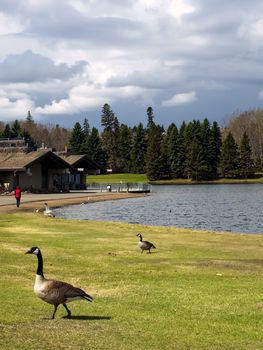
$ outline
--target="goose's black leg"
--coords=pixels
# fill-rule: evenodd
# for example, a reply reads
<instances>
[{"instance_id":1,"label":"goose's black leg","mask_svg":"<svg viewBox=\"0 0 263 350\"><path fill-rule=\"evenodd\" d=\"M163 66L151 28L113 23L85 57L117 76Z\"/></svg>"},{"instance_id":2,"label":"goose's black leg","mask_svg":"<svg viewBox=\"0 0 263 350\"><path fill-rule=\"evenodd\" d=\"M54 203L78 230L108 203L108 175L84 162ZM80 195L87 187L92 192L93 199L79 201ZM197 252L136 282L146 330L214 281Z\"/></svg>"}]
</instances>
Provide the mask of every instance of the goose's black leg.
<instances>
[{"instance_id":1,"label":"goose's black leg","mask_svg":"<svg viewBox=\"0 0 263 350\"><path fill-rule=\"evenodd\" d=\"M55 317L56 312L58 307L58 305L54 305L54 309L53 313L51 317L51 319L54 319Z\"/></svg>"},{"instance_id":2,"label":"goose's black leg","mask_svg":"<svg viewBox=\"0 0 263 350\"><path fill-rule=\"evenodd\" d=\"M71 311L70 311L65 303L63 303L63 305L65 308L67 312L67 318L70 318L71 316Z\"/></svg>"}]
</instances>

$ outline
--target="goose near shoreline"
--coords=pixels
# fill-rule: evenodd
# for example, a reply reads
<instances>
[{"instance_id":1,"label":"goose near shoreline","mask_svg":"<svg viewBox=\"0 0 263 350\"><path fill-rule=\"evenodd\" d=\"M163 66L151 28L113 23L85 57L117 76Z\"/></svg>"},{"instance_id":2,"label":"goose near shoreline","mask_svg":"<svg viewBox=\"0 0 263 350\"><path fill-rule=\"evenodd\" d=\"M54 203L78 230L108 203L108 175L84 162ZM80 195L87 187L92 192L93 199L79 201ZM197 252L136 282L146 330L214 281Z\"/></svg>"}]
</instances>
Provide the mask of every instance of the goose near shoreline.
<instances>
[{"instance_id":1,"label":"goose near shoreline","mask_svg":"<svg viewBox=\"0 0 263 350\"><path fill-rule=\"evenodd\" d=\"M55 216L54 212L50 209L47 203L44 203L45 208L44 212L43 212L45 216L54 217L55 217Z\"/></svg>"},{"instance_id":2,"label":"goose near shoreline","mask_svg":"<svg viewBox=\"0 0 263 350\"><path fill-rule=\"evenodd\" d=\"M141 249L141 253L143 253L144 250L148 251L148 253L151 253L151 249L156 249L156 248L153 243L152 243L148 241L143 240L142 236L139 232L136 236L139 236L139 240L140 239L138 243L139 248Z\"/></svg>"}]
</instances>

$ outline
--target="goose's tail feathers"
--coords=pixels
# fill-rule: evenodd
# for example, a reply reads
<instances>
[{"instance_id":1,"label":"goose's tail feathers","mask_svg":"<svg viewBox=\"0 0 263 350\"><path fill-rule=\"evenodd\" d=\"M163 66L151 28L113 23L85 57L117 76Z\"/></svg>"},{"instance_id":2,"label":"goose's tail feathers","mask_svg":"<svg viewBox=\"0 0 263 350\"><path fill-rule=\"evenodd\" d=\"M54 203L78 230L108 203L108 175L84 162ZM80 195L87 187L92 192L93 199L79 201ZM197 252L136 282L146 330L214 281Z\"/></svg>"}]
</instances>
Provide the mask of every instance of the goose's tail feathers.
<instances>
[{"instance_id":1,"label":"goose's tail feathers","mask_svg":"<svg viewBox=\"0 0 263 350\"><path fill-rule=\"evenodd\" d=\"M93 301L93 297L89 296L91 295L86 294L82 297L85 299L90 302L92 302Z\"/></svg>"}]
</instances>

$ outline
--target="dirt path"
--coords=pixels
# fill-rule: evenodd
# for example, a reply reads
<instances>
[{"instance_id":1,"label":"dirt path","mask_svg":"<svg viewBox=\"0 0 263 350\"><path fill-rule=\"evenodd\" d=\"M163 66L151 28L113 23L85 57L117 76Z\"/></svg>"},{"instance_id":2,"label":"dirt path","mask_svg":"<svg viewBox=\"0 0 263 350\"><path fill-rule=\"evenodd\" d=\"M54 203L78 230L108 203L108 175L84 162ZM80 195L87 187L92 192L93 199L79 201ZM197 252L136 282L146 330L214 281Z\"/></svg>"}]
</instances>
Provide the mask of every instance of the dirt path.
<instances>
[{"instance_id":1,"label":"dirt path","mask_svg":"<svg viewBox=\"0 0 263 350\"><path fill-rule=\"evenodd\" d=\"M51 208L84 203L89 203L108 200L113 200L145 196L145 194L123 193L79 193L57 194L44 194L46 195L32 194L22 195L20 208L16 208L15 200L14 196L0 196L0 213L16 213L28 211L44 210L44 203L48 201L48 204Z\"/></svg>"}]
</instances>

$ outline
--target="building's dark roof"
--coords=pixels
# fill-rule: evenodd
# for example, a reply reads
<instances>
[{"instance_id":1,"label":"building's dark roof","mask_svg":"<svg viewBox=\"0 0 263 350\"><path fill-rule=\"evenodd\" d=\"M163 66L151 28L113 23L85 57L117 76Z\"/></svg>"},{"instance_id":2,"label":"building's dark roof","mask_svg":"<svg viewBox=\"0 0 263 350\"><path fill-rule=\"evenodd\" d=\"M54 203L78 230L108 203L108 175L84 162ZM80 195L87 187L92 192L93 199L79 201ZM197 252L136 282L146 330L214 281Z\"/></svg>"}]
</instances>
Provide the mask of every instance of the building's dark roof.
<instances>
[{"instance_id":1,"label":"building's dark roof","mask_svg":"<svg viewBox=\"0 0 263 350\"><path fill-rule=\"evenodd\" d=\"M39 151L28 152L30 153L19 152L5 153L7 152L0 153L0 171L24 171L28 168L34 164L38 162L45 162L48 168L71 168L70 164L54 153L50 151L44 150L37 150Z\"/></svg>"},{"instance_id":2,"label":"building's dark roof","mask_svg":"<svg viewBox=\"0 0 263 350\"><path fill-rule=\"evenodd\" d=\"M104 172L106 171L101 165L94 161L86 155L69 155L61 154L63 155L59 155L59 156L73 167L76 168L84 168L87 170L96 170L98 169Z\"/></svg>"},{"instance_id":3,"label":"building's dark roof","mask_svg":"<svg viewBox=\"0 0 263 350\"><path fill-rule=\"evenodd\" d=\"M104 172L106 171L103 167L91 159L86 155L59 155L49 150L43 149L27 153L23 152L0 152L0 171L24 171L36 163L40 162L45 164L47 168L67 168L72 171L78 168L83 168L87 170L96 170L98 169Z\"/></svg>"}]
</instances>

